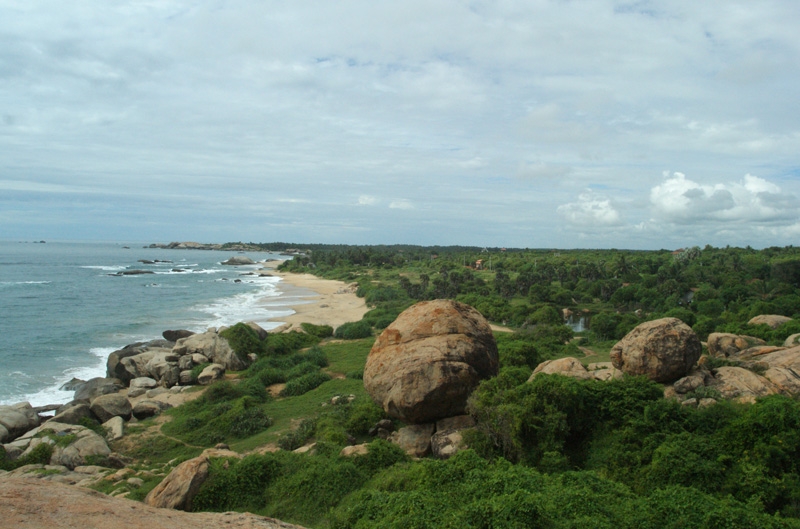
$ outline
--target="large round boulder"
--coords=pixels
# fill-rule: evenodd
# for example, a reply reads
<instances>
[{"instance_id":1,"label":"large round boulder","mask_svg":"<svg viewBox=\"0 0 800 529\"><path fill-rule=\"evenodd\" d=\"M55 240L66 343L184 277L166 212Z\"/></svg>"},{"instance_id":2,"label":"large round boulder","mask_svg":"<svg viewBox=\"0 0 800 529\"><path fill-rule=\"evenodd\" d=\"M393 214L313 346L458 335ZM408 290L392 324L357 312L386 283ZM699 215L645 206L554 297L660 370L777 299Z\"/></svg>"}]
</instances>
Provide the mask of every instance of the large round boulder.
<instances>
[{"instance_id":1,"label":"large round boulder","mask_svg":"<svg viewBox=\"0 0 800 529\"><path fill-rule=\"evenodd\" d=\"M365 389L387 414L406 423L425 423L464 413L467 399L481 380L497 375L498 357L497 347L489 324L479 312L470 306L450 300L436 300L419 303L404 311L377 339L368 356L364 372Z\"/></svg>"},{"instance_id":2,"label":"large round boulder","mask_svg":"<svg viewBox=\"0 0 800 529\"><path fill-rule=\"evenodd\" d=\"M685 376L697 362L702 352L702 346L698 337L690 327L677 318L663 318L641 324L635 328L613 347L610 353L611 360L614 367L629 375L644 375L656 382L670 382Z\"/></svg>"}]
</instances>

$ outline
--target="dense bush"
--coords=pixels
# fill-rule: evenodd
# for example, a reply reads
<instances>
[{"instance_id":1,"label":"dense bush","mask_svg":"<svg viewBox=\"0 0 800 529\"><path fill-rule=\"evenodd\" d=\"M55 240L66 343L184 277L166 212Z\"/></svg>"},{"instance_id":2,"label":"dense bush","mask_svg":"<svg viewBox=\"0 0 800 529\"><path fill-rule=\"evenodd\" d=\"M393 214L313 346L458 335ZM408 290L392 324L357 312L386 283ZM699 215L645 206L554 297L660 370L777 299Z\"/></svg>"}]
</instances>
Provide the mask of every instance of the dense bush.
<instances>
[{"instance_id":1,"label":"dense bush","mask_svg":"<svg viewBox=\"0 0 800 529\"><path fill-rule=\"evenodd\" d=\"M266 348L267 353L271 355L287 355L306 347L310 347L319 343L321 338L304 332L293 331L282 333L273 333L268 336Z\"/></svg>"},{"instance_id":2,"label":"dense bush","mask_svg":"<svg viewBox=\"0 0 800 529\"><path fill-rule=\"evenodd\" d=\"M284 397L291 396L298 396L314 389L331 379L329 374L319 371L314 371L292 379L287 381L286 385L283 390L281 390L280 395Z\"/></svg>"},{"instance_id":3,"label":"dense bush","mask_svg":"<svg viewBox=\"0 0 800 529\"><path fill-rule=\"evenodd\" d=\"M301 328L308 334L315 337L322 339L330 337L333 335L333 328L329 325L316 325L309 323L301 323Z\"/></svg>"},{"instance_id":4,"label":"dense bush","mask_svg":"<svg viewBox=\"0 0 800 529\"><path fill-rule=\"evenodd\" d=\"M250 354L254 354L258 356L265 354L266 350L264 341L261 340L256 331L244 323L238 323L220 332L220 336L226 339L235 353L242 359L246 360Z\"/></svg>"},{"instance_id":5,"label":"dense bush","mask_svg":"<svg viewBox=\"0 0 800 529\"><path fill-rule=\"evenodd\" d=\"M346 339L351 340L364 338L372 336L372 329L369 323L363 320L358 322L349 322L343 324L336 329L334 336L340 339Z\"/></svg>"}]
</instances>

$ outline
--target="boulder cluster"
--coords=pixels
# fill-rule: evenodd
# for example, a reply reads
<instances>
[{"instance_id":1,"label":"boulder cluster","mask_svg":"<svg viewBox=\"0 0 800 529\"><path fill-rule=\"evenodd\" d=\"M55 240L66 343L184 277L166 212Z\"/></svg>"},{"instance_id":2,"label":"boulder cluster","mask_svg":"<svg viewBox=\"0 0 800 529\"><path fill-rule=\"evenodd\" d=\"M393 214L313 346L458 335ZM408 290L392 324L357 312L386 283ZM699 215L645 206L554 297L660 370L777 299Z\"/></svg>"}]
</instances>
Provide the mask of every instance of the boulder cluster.
<instances>
[{"instance_id":1,"label":"boulder cluster","mask_svg":"<svg viewBox=\"0 0 800 529\"><path fill-rule=\"evenodd\" d=\"M471 417L465 415L467 399L481 381L495 376L498 371L498 352L491 328L483 316L472 307L452 300L437 300L418 303L404 311L377 339L368 356L364 372L365 389L374 401L381 406L387 415L410 425L395 432L390 432L383 428L375 428L386 432L382 436L399 445L412 456L421 457L433 451L439 457L449 457L461 444L460 431L473 425Z\"/></svg>"},{"instance_id":2,"label":"boulder cluster","mask_svg":"<svg viewBox=\"0 0 800 529\"><path fill-rule=\"evenodd\" d=\"M114 466L116 457L110 450L107 441L123 437L126 422L152 417L171 407L169 397L194 384L208 384L223 377L227 370L244 370L255 358L239 356L216 328L197 334L187 331L164 331L162 340L131 344L110 354L107 361L107 376L83 381L74 379L61 388L75 393L73 399L66 404L34 408L27 402L0 407L0 440L7 459L14 460L27 456L44 442L53 448L50 464L70 470L96 462ZM108 433L105 438L86 426L100 423ZM248 323L263 340L268 333L253 323ZM52 417L44 416L49 412L56 412Z\"/></svg>"}]
</instances>

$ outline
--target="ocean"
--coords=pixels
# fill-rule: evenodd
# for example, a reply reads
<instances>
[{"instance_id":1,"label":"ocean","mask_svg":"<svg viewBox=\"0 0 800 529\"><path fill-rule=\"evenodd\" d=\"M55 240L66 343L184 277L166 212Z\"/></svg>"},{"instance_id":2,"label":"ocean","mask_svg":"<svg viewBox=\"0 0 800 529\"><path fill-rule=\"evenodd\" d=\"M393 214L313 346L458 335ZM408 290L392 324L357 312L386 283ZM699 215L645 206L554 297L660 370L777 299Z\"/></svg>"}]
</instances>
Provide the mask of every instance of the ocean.
<instances>
[{"instance_id":1,"label":"ocean","mask_svg":"<svg viewBox=\"0 0 800 529\"><path fill-rule=\"evenodd\" d=\"M69 402L74 392L58 389L74 377L85 380L104 375L107 354L128 344L160 338L163 331L169 329L186 329L197 332L242 321L255 321L268 330L281 325L267 320L294 313L286 304L289 300L279 287L280 278L249 275L262 265L229 267L220 263L239 254L235 252L144 248L142 243L120 243L12 242L0 241L0 405L28 401L35 406ZM244 254L255 261L283 258L276 254L253 252ZM124 270L148 270L153 274L114 276ZM305 296L294 289L292 303Z\"/></svg>"}]
</instances>

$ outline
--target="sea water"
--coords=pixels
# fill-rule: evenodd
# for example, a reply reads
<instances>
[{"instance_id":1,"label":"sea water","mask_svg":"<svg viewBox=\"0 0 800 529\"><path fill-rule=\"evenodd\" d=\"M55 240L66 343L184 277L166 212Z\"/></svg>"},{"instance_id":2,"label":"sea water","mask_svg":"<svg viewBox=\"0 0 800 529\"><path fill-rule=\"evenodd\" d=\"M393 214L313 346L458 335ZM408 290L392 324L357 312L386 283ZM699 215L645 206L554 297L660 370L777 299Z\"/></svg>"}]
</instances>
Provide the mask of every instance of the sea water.
<instances>
[{"instance_id":1,"label":"sea water","mask_svg":"<svg viewBox=\"0 0 800 529\"><path fill-rule=\"evenodd\" d=\"M71 401L74 392L58 389L73 377L85 380L104 375L108 354L128 344L160 338L165 329L186 329L197 332L242 321L256 321L268 330L281 324L267 320L292 314L292 310L280 305L279 277L261 277L252 273L263 265L233 267L220 264L237 252L146 248L138 244L44 242L0 242L0 405L29 400L34 406ZM278 259L279 255L254 252L246 255L255 261ZM115 276L125 270L147 270L153 274Z\"/></svg>"}]
</instances>

